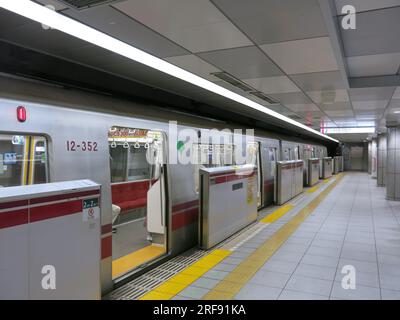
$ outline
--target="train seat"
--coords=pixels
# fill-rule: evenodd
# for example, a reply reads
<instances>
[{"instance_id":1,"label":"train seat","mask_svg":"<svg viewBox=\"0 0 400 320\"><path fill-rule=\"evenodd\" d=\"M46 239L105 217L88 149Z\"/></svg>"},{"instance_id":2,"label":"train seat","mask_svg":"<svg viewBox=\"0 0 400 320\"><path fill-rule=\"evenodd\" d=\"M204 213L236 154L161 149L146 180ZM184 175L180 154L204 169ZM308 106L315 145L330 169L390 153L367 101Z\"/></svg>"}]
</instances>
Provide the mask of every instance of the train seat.
<instances>
[{"instance_id":1,"label":"train seat","mask_svg":"<svg viewBox=\"0 0 400 320\"><path fill-rule=\"evenodd\" d=\"M132 210L139 209L147 206L147 194L149 187L149 180L138 181L125 183L113 184L111 188L112 188L112 202L116 205L121 208L121 214L128 212Z\"/></svg>"}]
</instances>

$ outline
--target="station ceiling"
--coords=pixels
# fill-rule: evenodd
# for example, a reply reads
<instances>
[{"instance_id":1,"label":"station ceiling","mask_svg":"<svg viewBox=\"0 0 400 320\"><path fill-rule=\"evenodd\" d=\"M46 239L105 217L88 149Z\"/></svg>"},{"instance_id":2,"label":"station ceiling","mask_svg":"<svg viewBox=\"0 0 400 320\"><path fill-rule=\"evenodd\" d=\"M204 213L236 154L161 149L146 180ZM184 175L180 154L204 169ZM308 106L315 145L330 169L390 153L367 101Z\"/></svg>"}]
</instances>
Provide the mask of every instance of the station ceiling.
<instances>
[{"instance_id":1,"label":"station ceiling","mask_svg":"<svg viewBox=\"0 0 400 320\"><path fill-rule=\"evenodd\" d=\"M129 0L109 1L92 7L77 9L60 0L36 0L41 4L54 6L57 11L131 45L189 71L319 131L321 127L352 127L375 126L377 131L385 130L385 119L399 117L400 108L400 0L159 0ZM38 24L0 10L0 39L17 44L127 78L135 79L147 84L190 96L195 93L202 97L206 94L194 88L187 89L182 83L169 77L154 80L155 74L146 68L140 68L131 61L100 48L54 31L41 28ZM345 30L341 27L342 17L342 7L349 4L356 8L356 30ZM230 76L239 86L230 84L220 78L224 76ZM364 139L364 135L353 135L344 139L357 141ZM203 97L207 103L220 103L216 97ZM261 99L250 92L263 93L268 99Z\"/></svg>"}]
</instances>

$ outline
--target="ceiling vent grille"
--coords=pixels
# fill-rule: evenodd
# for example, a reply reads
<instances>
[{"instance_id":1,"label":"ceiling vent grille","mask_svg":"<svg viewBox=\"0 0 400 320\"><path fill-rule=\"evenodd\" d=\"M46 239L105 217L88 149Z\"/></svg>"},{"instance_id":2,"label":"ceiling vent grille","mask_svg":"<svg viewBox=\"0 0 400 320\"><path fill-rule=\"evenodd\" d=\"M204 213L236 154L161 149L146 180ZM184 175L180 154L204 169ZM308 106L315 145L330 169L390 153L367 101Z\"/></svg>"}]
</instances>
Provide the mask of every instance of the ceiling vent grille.
<instances>
[{"instance_id":1,"label":"ceiling vent grille","mask_svg":"<svg viewBox=\"0 0 400 320\"><path fill-rule=\"evenodd\" d=\"M252 91L254 92L250 92L251 95L256 96L256 97L269 103L270 104L275 104L278 102L276 101L265 94L261 92L257 91Z\"/></svg>"},{"instance_id":2,"label":"ceiling vent grille","mask_svg":"<svg viewBox=\"0 0 400 320\"><path fill-rule=\"evenodd\" d=\"M296 115L288 115L288 117L294 120L301 120L302 118L300 116Z\"/></svg>"},{"instance_id":3,"label":"ceiling vent grille","mask_svg":"<svg viewBox=\"0 0 400 320\"><path fill-rule=\"evenodd\" d=\"M242 81L231 75L225 72L215 72L217 73L212 73L210 74L242 90L247 92L254 91L254 89Z\"/></svg>"},{"instance_id":4,"label":"ceiling vent grille","mask_svg":"<svg viewBox=\"0 0 400 320\"><path fill-rule=\"evenodd\" d=\"M57 0L69 6L79 10L95 6L115 2L118 0Z\"/></svg>"}]
</instances>

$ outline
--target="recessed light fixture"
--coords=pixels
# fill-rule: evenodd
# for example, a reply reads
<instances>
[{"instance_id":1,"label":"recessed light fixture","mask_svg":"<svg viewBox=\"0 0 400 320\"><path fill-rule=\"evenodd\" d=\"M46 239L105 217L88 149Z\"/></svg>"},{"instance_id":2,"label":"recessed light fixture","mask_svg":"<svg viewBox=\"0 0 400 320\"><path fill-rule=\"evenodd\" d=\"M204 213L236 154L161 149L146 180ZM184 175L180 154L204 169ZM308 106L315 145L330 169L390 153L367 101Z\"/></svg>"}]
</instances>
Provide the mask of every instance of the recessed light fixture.
<instances>
[{"instance_id":1,"label":"recessed light fixture","mask_svg":"<svg viewBox=\"0 0 400 320\"><path fill-rule=\"evenodd\" d=\"M328 134L340 134L359 133L375 133L376 130L375 127L333 127L331 128L324 128L324 132Z\"/></svg>"},{"instance_id":2,"label":"recessed light fixture","mask_svg":"<svg viewBox=\"0 0 400 320\"><path fill-rule=\"evenodd\" d=\"M280 114L260 104L209 81L159 58L158 58L132 46L86 25L29 0L0 0L0 7L70 35L93 44L137 62L141 63L155 69L227 98L244 105L301 128L314 134L338 143L339 141L298 122Z\"/></svg>"}]
</instances>

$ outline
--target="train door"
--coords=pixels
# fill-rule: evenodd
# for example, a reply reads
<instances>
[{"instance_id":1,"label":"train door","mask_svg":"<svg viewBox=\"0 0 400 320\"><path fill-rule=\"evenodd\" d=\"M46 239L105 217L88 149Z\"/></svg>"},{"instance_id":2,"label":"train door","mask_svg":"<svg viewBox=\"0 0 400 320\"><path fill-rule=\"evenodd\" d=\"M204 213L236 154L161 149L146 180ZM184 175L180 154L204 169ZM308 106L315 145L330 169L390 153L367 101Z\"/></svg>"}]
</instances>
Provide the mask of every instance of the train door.
<instances>
[{"instance_id":1,"label":"train door","mask_svg":"<svg viewBox=\"0 0 400 320\"><path fill-rule=\"evenodd\" d=\"M264 206L272 205L275 201L276 171L276 161L278 160L277 155L278 150L274 147L265 147L263 156L266 161L264 161L264 183L263 181L264 186L263 191L264 189Z\"/></svg>"},{"instance_id":2,"label":"train door","mask_svg":"<svg viewBox=\"0 0 400 320\"><path fill-rule=\"evenodd\" d=\"M257 179L258 179L257 183L258 187L257 200L257 204L258 208L262 207L264 202L263 199L263 178L261 158L260 153L261 153L260 142L255 141L247 144L247 158L248 156L247 163L249 164L253 164L257 169Z\"/></svg>"},{"instance_id":3,"label":"train door","mask_svg":"<svg viewBox=\"0 0 400 320\"><path fill-rule=\"evenodd\" d=\"M112 209L113 214L112 223L113 228L112 243L112 277L116 279L140 269L154 262L167 252L167 195L166 188L167 184L166 167L166 136L162 132L143 129L112 127L109 132L110 169L111 175Z\"/></svg>"}]
</instances>

